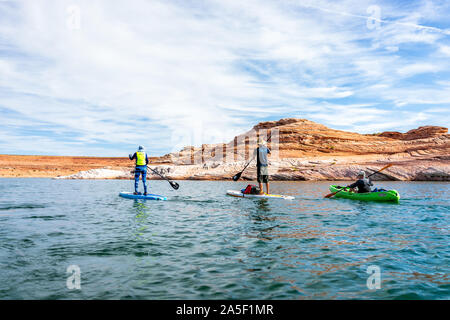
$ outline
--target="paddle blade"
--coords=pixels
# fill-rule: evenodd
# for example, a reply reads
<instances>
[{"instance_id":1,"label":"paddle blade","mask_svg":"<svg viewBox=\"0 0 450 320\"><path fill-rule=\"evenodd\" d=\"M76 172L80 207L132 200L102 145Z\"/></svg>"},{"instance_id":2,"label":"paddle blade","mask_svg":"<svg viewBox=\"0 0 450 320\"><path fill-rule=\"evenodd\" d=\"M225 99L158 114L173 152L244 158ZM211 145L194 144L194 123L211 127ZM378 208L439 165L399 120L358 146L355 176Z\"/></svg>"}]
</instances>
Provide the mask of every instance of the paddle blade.
<instances>
[{"instance_id":1,"label":"paddle blade","mask_svg":"<svg viewBox=\"0 0 450 320\"><path fill-rule=\"evenodd\" d=\"M171 181L169 181L169 182L173 189L174 188L176 190L180 189L179 188L179 184L175 182Z\"/></svg>"},{"instance_id":2,"label":"paddle blade","mask_svg":"<svg viewBox=\"0 0 450 320\"><path fill-rule=\"evenodd\" d=\"M329 194L328 194L323 197L325 198L330 198L336 194L338 192L334 192Z\"/></svg>"},{"instance_id":3,"label":"paddle blade","mask_svg":"<svg viewBox=\"0 0 450 320\"><path fill-rule=\"evenodd\" d=\"M392 164L388 164L388 165L373 173L368 176L369 177L370 177L390 167L394 165Z\"/></svg>"},{"instance_id":4,"label":"paddle blade","mask_svg":"<svg viewBox=\"0 0 450 320\"><path fill-rule=\"evenodd\" d=\"M392 166L393 166L393 164L389 164L387 165L374 173L375 174L380 172Z\"/></svg>"},{"instance_id":5,"label":"paddle blade","mask_svg":"<svg viewBox=\"0 0 450 320\"><path fill-rule=\"evenodd\" d=\"M232 181L238 181L240 178L242 174L242 172L239 172L239 173L235 175L232 179L234 180Z\"/></svg>"}]
</instances>

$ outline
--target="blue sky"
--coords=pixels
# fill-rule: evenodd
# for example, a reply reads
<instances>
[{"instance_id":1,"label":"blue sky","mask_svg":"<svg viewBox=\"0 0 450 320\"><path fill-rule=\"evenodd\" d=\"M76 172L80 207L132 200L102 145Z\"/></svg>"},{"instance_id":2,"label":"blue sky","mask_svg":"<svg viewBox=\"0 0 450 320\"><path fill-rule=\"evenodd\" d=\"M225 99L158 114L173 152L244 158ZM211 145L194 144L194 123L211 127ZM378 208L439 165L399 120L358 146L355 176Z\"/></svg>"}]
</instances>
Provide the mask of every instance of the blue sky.
<instances>
[{"instance_id":1,"label":"blue sky","mask_svg":"<svg viewBox=\"0 0 450 320\"><path fill-rule=\"evenodd\" d=\"M235 135L245 132L258 122L290 117L306 118L337 129L369 133L385 131L405 131L423 125L449 126L450 120L450 1L253 1L180 1L66 0L2 1L0 8L0 154L27 154L125 156L142 143L153 156L180 150L182 146L230 141Z\"/></svg>"}]
</instances>

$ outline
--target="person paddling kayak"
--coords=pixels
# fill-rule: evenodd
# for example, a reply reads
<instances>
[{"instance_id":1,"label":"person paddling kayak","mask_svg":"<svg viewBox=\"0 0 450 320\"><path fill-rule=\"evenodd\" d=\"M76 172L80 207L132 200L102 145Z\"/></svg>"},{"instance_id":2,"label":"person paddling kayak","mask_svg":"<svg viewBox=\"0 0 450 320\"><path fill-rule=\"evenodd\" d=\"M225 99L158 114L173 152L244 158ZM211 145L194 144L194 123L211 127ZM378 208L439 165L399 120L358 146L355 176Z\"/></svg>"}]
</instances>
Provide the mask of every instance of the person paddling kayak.
<instances>
[{"instance_id":1,"label":"person paddling kayak","mask_svg":"<svg viewBox=\"0 0 450 320\"><path fill-rule=\"evenodd\" d=\"M366 178L366 174L364 171L360 171L357 176L358 180L354 183L348 186L351 190L352 192L356 192L356 188L358 193L367 193L371 192L371 186L373 186L372 181L371 183L370 179Z\"/></svg>"},{"instance_id":2,"label":"person paddling kayak","mask_svg":"<svg viewBox=\"0 0 450 320\"><path fill-rule=\"evenodd\" d=\"M268 154L270 154L270 149L268 149L264 140L258 138L258 146L254 152L254 159L256 156L257 162L257 180L259 184L260 194L264 194L263 184L264 182L266 186L267 194L269 194L269 185L268 162Z\"/></svg>"},{"instance_id":3,"label":"person paddling kayak","mask_svg":"<svg viewBox=\"0 0 450 320\"><path fill-rule=\"evenodd\" d=\"M135 190L134 195L138 195L138 186L140 175L142 175L142 180L144 188L144 195L147 195L147 191L146 178L147 173L148 157L146 152L145 151L143 146L139 146L138 149L133 155L129 154L129 159L132 160L136 160L135 175Z\"/></svg>"}]
</instances>

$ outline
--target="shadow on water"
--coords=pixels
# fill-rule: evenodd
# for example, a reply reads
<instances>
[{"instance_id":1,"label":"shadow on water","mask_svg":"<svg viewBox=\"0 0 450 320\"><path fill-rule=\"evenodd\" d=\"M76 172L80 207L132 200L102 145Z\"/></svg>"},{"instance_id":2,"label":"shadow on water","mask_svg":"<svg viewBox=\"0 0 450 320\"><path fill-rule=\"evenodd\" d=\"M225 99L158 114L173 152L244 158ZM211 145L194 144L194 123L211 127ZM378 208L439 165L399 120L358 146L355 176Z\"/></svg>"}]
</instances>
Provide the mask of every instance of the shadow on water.
<instances>
[{"instance_id":1,"label":"shadow on water","mask_svg":"<svg viewBox=\"0 0 450 320\"><path fill-rule=\"evenodd\" d=\"M271 211L268 199L258 199L257 202L257 209L260 214L262 212L267 213Z\"/></svg>"},{"instance_id":2,"label":"shadow on water","mask_svg":"<svg viewBox=\"0 0 450 320\"><path fill-rule=\"evenodd\" d=\"M253 206L253 205L249 208L248 213L249 217L254 221L273 221L276 219L270 214L272 213L272 209L268 200L269 199L258 199L251 202L256 206Z\"/></svg>"},{"instance_id":3,"label":"shadow on water","mask_svg":"<svg viewBox=\"0 0 450 320\"><path fill-rule=\"evenodd\" d=\"M247 237L255 237L262 240L271 240L272 238L270 232L279 226L279 224L276 224L277 219L275 211L271 208L269 199L259 199L252 202L256 205L250 209L248 215L253 223L249 225Z\"/></svg>"}]
</instances>

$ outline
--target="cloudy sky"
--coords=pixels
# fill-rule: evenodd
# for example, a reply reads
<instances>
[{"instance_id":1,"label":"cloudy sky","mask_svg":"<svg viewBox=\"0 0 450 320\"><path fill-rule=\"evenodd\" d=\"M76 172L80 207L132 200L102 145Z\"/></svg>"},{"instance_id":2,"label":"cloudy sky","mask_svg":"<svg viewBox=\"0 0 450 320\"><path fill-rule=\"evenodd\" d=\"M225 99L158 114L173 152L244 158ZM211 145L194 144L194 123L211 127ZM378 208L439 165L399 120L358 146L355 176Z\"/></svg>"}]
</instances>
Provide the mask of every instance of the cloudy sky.
<instances>
[{"instance_id":1,"label":"cloudy sky","mask_svg":"<svg viewBox=\"0 0 450 320\"><path fill-rule=\"evenodd\" d=\"M32 0L16 1L0 0L0 154L28 154L125 156L142 143L153 156L178 150L181 146L205 143L228 142L234 135L247 131L258 122L290 117L306 118L338 129L369 133L391 130L404 131L423 125L450 125L450 1L357 1L223 0L217 1L159 0Z\"/></svg>"}]
</instances>

